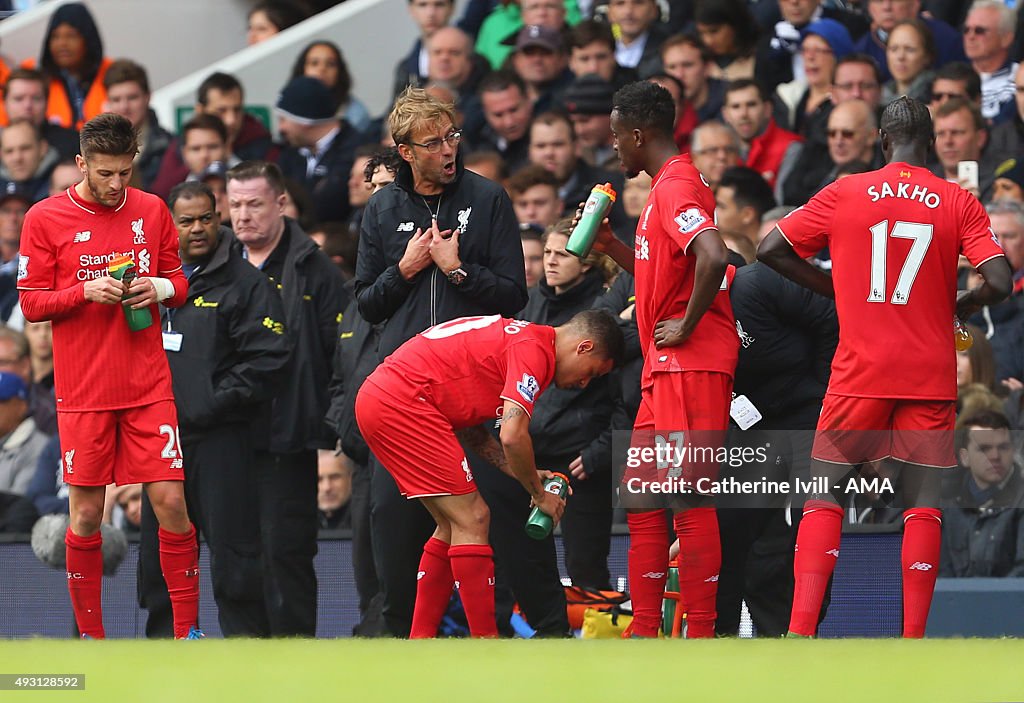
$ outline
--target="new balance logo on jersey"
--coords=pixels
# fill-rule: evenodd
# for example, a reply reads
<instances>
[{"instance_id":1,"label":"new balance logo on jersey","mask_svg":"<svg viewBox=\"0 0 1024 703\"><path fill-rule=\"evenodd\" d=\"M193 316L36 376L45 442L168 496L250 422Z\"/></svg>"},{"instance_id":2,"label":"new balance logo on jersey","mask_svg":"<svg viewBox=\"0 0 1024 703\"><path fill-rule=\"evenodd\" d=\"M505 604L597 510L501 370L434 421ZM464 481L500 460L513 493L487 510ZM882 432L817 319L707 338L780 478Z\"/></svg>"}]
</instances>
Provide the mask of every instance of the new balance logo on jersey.
<instances>
[{"instance_id":1,"label":"new balance logo on jersey","mask_svg":"<svg viewBox=\"0 0 1024 703\"><path fill-rule=\"evenodd\" d=\"M458 230L460 235L465 233L467 231L469 219L472 211L472 206L458 212L457 218L459 223Z\"/></svg>"},{"instance_id":2,"label":"new balance logo on jersey","mask_svg":"<svg viewBox=\"0 0 1024 703\"><path fill-rule=\"evenodd\" d=\"M929 571L934 568L932 564L923 562L914 562L909 568L909 570Z\"/></svg>"},{"instance_id":3,"label":"new balance logo on jersey","mask_svg":"<svg viewBox=\"0 0 1024 703\"><path fill-rule=\"evenodd\" d=\"M140 218L131 222L131 226L134 234L134 239L133 243L136 245L142 245L147 243L145 237L143 226L144 226L144 218Z\"/></svg>"},{"instance_id":4,"label":"new balance logo on jersey","mask_svg":"<svg viewBox=\"0 0 1024 703\"><path fill-rule=\"evenodd\" d=\"M648 240L642 235L637 235L635 243L635 259L644 260L650 260L650 249Z\"/></svg>"},{"instance_id":5,"label":"new balance logo on jersey","mask_svg":"<svg viewBox=\"0 0 1024 703\"><path fill-rule=\"evenodd\" d=\"M415 223L411 221L407 222L403 222L398 224L396 231L399 232L410 232L414 231Z\"/></svg>"},{"instance_id":6,"label":"new balance logo on jersey","mask_svg":"<svg viewBox=\"0 0 1024 703\"><path fill-rule=\"evenodd\" d=\"M74 236L73 243L77 243L86 242L90 241L91 237L91 231L86 230L86 231L77 232Z\"/></svg>"},{"instance_id":7,"label":"new balance logo on jersey","mask_svg":"<svg viewBox=\"0 0 1024 703\"><path fill-rule=\"evenodd\" d=\"M651 572L643 573L642 578L659 579L665 577L665 572Z\"/></svg>"},{"instance_id":8,"label":"new balance logo on jersey","mask_svg":"<svg viewBox=\"0 0 1024 703\"><path fill-rule=\"evenodd\" d=\"M827 554L831 555L838 559L839 555L840 554L839 549L833 548L834 549L827 550L826 553Z\"/></svg>"},{"instance_id":9,"label":"new balance logo on jersey","mask_svg":"<svg viewBox=\"0 0 1024 703\"><path fill-rule=\"evenodd\" d=\"M75 450L74 449L64 452L64 469L67 474L73 474L73 461Z\"/></svg>"},{"instance_id":10,"label":"new balance logo on jersey","mask_svg":"<svg viewBox=\"0 0 1024 703\"><path fill-rule=\"evenodd\" d=\"M422 579L425 576L426 572L424 571L418 571L417 576L417 581Z\"/></svg>"},{"instance_id":11,"label":"new balance logo on jersey","mask_svg":"<svg viewBox=\"0 0 1024 703\"><path fill-rule=\"evenodd\" d=\"M705 583L717 583L719 580L719 574L716 574L710 577L709 577L704 580Z\"/></svg>"},{"instance_id":12,"label":"new balance logo on jersey","mask_svg":"<svg viewBox=\"0 0 1024 703\"><path fill-rule=\"evenodd\" d=\"M150 274L151 259L148 250L143 249L139 251L139 258L138 263L140 274Z\"/></svg>"}]
</instances>

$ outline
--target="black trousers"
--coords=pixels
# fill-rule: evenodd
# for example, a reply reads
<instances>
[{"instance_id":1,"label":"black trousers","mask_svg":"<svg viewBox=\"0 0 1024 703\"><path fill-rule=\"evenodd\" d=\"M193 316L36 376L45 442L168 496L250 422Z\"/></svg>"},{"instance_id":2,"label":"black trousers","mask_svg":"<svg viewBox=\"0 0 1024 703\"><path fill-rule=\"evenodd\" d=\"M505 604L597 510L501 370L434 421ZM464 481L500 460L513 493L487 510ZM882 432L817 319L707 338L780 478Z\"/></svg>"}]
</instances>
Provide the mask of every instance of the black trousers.
<instances>
[{"instance_id":1,"label":"black trousers","mask_svg":"<svg viewBox=\"0 0 1024 703\"><path fill-rule=\"evenodd\" d=\"M260 541L256 486L252 480L252 460L247 426L231 425L193 441L183 436L183 451L185 462L185 495L190 518L210 550L211 577L221 630L225 636L266 636L269 630L264 602L260 558ZM173 623L171 606L159 559L158 523L145 491L143 497L137 584L140 605L148 610L146 637L173 637Z\"/></svg>"},{"instance_id":2,"label":"black trousers","mask_svg":"<svg viewBox=\"0 0 1024 703\"><path fill-rule=\"evenodd\" d=\"M566 507L561 523L566 572L574 585L606 590L611 590L608 562L613 514L612 471L594 474L582 481L573 478L570 483L574 493L567 498Z\"/></svg>"},{"instance_id":3,"label":"black trousers","mask_svg":"<svg viewBox=\"0 0 1024 703\"><path fill-rule=\"evenodd\" d=\"M353 635L367 637L380 635L382 632L380 588L373 556L370 514L371 466L353 463L352 484L352 492L349 504L352 534L352 557L353 573L359 600L360 622L353 628Z\"/></svg>"},{"instance_id":4,"label":"black trousers","mask_svg":"<svg viewBox=\"0 0 1024 703\"><path fill-rule=\"evenodd\" d=\"M529 496L519 483L482 459L467 452L479 490L491 511L490 541L495 553L496 582L507 584L527 621L540 637L570 637L564 588L561 584L553 536L537 541L526 534L525 525L531 510Z\"/></svg>"},{"instance_id":5,"label":"black trousers","mask_svg":"<svg viewBox=\"0 0 1024 703\"><path fill-rule=\"evenodd\" d=\"M782 509L725 509L717 510L722 550L722 559L716 605L717 609L716 634L738 636L742 601L745 599L759 637L780 637L787 632L792 602L794 581L793 562L796 528L786 524L786 511Z\"/></svg>"},{"instance_id":6,"label":"black trousers","mask_svg":"<svg viewBox=\"0 0 1024 703\"><path fill-rule=\"evenodd\" d=\"M749 496L718 500L717 511L721 541L722 563L718 585L716 634L737 636L741 615L741 602L745 600L759 637L776 637L784 635L788 629L794 586L793 565L796 536L805 497L794 490L787 496ZM744 432L731 427L728 440L731 447L769 447L767 461L740 467L723 467L722 478L731 475L738 480L754 480L787 481L793 490L797 478L806 483L809 477L810 454L815 431L807 429L777 429L814 427L819 407L813 406L772 426L756 427ZM823 620L829 600L830 585L820 614Z\"/></svg>"},{"instance_id":7,"label":"black trousers","mask_svg":"<svg viewBox=\"0 0 1024 703\"><path fill-rule=\"evenodd\" d=\"M496 595L496 612L500 632L507 632L511 603L505 594L511 589L527 620L540 636L561 637L569 633L564 590L559 580L553 537L540 541L528 538L523 527L529 513L529 497L518 483L478 457L467 453L479 491L491 510L490 541L495 553ZM373 467L371 498L371 522L373 548L383 601L383 619L389 633L397 637L407 637L410 632L416 592L416 575L423 545L436 528L431 516L418 500L408 500L401 496L390 474L371 456Z\"/></svg>"},{"instance_id":8,"label":"black trousers","mask_svg":"<svg viewBox=\"0 0 1024 703\"><path fill-rule=\"evenodd\" d=\"M253 467L258 497L264 595L270 635L315 637L317 617L317 581L313 563L317 552L318 517L317 510L318 475L316 450L281 454L256 451Z\"/></svg>"},{"instance_id":9,"label":"black trousers","mask_svg":"<svg viewBox=\"0 0 1024 703\"><path fill-rule=\"evenodd\" d=\"M370 517L372 549L382 598L382 617L387 632L396 637L408 637L410 633L416 593L416 574L424 545L435 529L435 521L419 500L408 500L400 494L393 478L371 454L370 463L372 468Z\"/></svg>"}]
</instances>

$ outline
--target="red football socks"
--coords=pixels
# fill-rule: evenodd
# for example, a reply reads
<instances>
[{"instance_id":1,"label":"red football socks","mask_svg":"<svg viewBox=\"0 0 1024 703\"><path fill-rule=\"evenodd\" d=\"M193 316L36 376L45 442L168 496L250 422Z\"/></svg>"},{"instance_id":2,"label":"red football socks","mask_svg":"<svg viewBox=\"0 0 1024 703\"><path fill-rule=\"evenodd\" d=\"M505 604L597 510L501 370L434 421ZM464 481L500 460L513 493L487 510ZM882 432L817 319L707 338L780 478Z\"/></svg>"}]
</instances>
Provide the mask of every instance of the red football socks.
<instances>
[{"instance_id":1,"label":"red football socks","mask_svg":"<svg viewBox=\"0 0 1024 703\"><path fill-rule=\"evenodd\" d=\"M181 534L171 532L161 527L158 530L160 562L172 606L174 637L180 639L188 636L190 628L197 625L199 596L198 545L194 528L190 523L188 532Z\"/></svg>"},{"instance_id":2,"label":"red football socks","mask_svg":"<svg viewBox=\"0 0 1024 703\"><path fill-rule=\"evenodd\" d=\"M417 592L410 635L410 639L435 638L441 619L449 603L453 588L454 580L449 553L450 545L432 536L424 546L417 577Z\"/></svg>"},{"instance_id":3,"label":"red football socks","mask_svg":"<svg viewBox=\"0 0 1024 703\"><path fill-rule=\"evenodd\" d=\"M488 545L464 544L451 546L448 551L453 576L466 616L472 637L497 637L494 592L494 568L492 548Z\"/></svg>"},{"instance_id":4,"label":"red football socks","mask_svg":"<svg viewBox=\"0 0 1024 703\"><path fill-rule=\"evenodd\" d=\"M686 510L674 516L674 525L680 547L678 562L680 597L686 613L686 638L713 638L715 633L717 587L721 563L721 549L717 517L714 507L701 507Z\"/></svg>"},{"instance_id":5,"label":"red football socks","mask_svg":"<svg viewBox=\"0 0 1024 703\"><path fill-rule=\"evenodd\" d=\"M810 500L805 503L802 520L799 526L794 563L795 589L789 631L794 634L808 637L815 635L824 594L838 558L844 512L838 505L825 501Z\"/></svg>"},{"instance_id":6,"label":"red football socks","mask_svg":"<svg viewBox=\"0 0 1024 703\"><path fill-rule=\"evenodd\" d=\"M99 531L88 537L77 536L69 527L65 535L67 575L68 588L75 618L80 634L95 639L105 639L105 633L103 628L101 599L103 562L101 549L102 537Z\"/></svg>"},{"instance_id":7,"label":"red football socks","mask_svg":"<svg viewBox=\"0 0 1024 703\"><path fill-rule=\"evenodd\" d=\"M629 585L634 617L631 627L633 636L650 638L657 637L661 623L661 616L668 562L669 543L664 511L658 510L627 514L630 537L630 548L628 554L628 569Z\"/></svg>"},{"instance_id":8,"label":"red football socks","mask_svg":"<svg viewBox=\"0 0 1024 703\"><path fill-rule=\"evenodd\" d=\"M934 591L940 559L941 533L941 511L933 508L912 508L904 512L904 530L901 559L903 582L903 638L924 638L927 619Z\"/></svg>"}]
</instances>

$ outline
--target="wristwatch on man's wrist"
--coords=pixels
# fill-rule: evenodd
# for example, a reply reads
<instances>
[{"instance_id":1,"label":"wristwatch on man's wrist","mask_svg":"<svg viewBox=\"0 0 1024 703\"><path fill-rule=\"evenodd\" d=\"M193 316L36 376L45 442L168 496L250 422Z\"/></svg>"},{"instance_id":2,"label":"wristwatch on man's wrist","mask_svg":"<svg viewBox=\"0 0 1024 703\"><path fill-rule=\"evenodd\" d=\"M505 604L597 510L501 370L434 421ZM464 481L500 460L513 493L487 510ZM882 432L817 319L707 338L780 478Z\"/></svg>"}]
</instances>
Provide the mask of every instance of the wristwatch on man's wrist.
<instances>
[{"instance_id":1,"label":"wristwatch on man's wrist","mask_svg":"<svg viewBox=\"0 0 1024 703\"><path fill-rule=\"evenodd\" d=\"M447 280L453 285L458 286L462 284L468 275L466 271L460 267L458 267L446 273Z\"/></svg>"}]
</instances>

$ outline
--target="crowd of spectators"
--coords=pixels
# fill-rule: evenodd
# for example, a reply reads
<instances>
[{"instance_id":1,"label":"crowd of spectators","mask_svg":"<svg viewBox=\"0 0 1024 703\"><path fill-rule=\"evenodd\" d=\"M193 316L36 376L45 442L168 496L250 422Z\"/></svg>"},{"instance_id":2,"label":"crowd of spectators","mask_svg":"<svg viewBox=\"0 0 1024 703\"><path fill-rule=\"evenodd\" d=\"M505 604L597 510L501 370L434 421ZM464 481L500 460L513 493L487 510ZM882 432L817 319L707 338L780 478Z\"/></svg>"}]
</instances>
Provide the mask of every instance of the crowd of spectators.
<instances>
[{"instance_id":1,"label":"crowd of spectators","mask_svg":"<svg viewBox=\"0 0 1024 703\"><path fill-rule=\"evenodd\" d=\"M1018 433L1024 423L1024 70L1017 12L1000 0L945 2L925 0L517 0L470 0L457 19L454 0L407 0L408 16L419 36L393 70L393 98L413 86L454 105L458 131L437 148L457 153L458 166L500 183L511 203L522 244L525 278L529 301L505 312L556 325L580 309L598 305L616 314L627 331L633 323L630 279L598 256L582 261L566 254L567 221L595 184L610 183L619 195L609 217L616 236L630 244L652 183L645 175L624 182L608 117L616 90L630 81L650 80L668 89L677 103L675 140L716 192L718 227L737 267L752 266L758 242L777 220L834 180L881 166L876 118L885 105L902 94L927 102L936 128L932 171L968 189L985 204L1015 276L1014 296L970 319L975 346L958 354L957 381L961 392L957 442L962 467L948 479L941 574L956 576L1024 575L1024 501ZM213 70L196 91L194 115L178 129L157 122L146 67L131 58L107 56L100 28L84 4L71 2L54 11L39 54L0 65L0 503L0 530L27 531L36 515L68 511L67 492L61 481L49 324L24 321L15 288L21 224L30 206L79 182L77 129L102 111L121 113L141 132L132 184L166 199L181 182L208 185L219 224L241 243L251 263L283 269L273 252L311 237L334 266L338 333L285 321L293 346L315 346L317 392L292 401L314 403L318 428L298 433L273 425L298 416L267 415L271 456L318 449L320 529L352 528L364 634L372 634L395 605L379 594L380 549L370 515L387 502L369 488L374 468L351 417L352 401L362 379L392 347L428 325L426 317L395 333L392 307L366 321L356 257L369 245L359 239L380 226L374 193L385 187L398 192L410 169L408 133L396 144L386 113L374 114L360 99L348 62L376 59L349 55L332 41L316 40L301 49L273 107L276 132L246 110L245 87L232 75ZM630 427L640 369L634 363L584 390L546 393L531 427L542 466L571 473L575 490L563 523L568 574L582 586L610 588L606 559L613 514L611 430ZM749 370L765 364L758 342L793 325L810 340L805 369L766 366L807 392L793 408L773 408L779 427L808 430L827 383L827 362L835 345L834 313L819 311L815 328L797 324L798 308L774 318L762 309L747 323L736 306L743 351L735 383L753 398L768 388L788 392ZM253 229L232 193L232 169L256 162L275 163L285 179L279 213L288 217L282 240L262 241L266 222ZM248 16L248 43L260 42L334 3L260 2ZM128 529L139 529L139 490L119 486L109 492L109 519ZM871 502L849 505L850 522L883 521L900 511ZM766 273L750 274L762 299L798 300ZM965 265L960 272L963 287L977 275ZM499 581L503 578L501 546L495 547ZM828 270L827 251L814 261Z\"/></svg>"}]
</instances>

